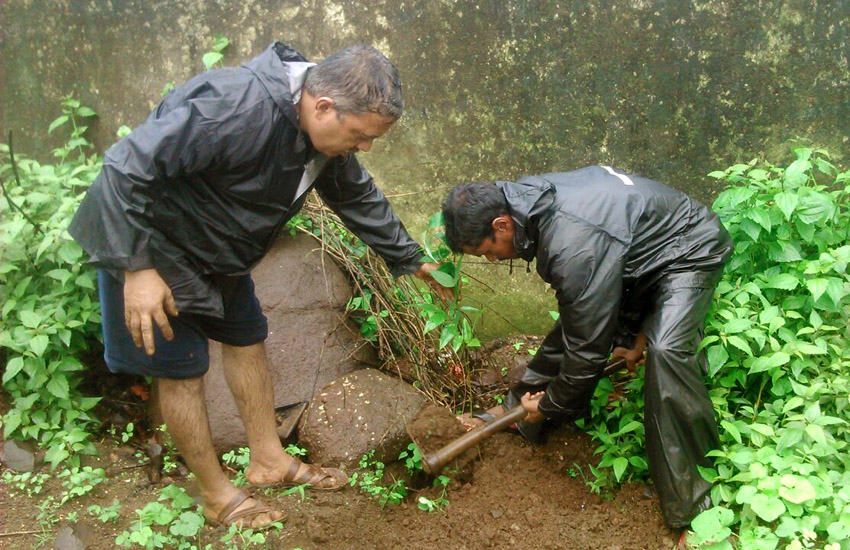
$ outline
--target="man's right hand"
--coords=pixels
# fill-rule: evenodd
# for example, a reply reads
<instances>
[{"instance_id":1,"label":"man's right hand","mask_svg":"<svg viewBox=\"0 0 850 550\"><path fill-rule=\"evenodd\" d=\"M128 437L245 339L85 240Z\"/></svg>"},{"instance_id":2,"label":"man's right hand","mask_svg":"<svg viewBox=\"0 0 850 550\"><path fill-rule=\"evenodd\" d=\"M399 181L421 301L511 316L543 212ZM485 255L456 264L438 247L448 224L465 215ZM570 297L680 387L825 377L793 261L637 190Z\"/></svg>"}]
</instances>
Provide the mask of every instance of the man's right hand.
<instances>
[{"instance_id":1,"label":"man's right hand","mask_svg":"<svg viewBox=\"0 0 850 550\"><path fill-rule=\"evenodd\" d=\"M153 268L133 272L125 271L124 293L125 317L125 324L129 331L136 346L143 347L148 355L153 355L155 351L153 324L156 323L165 339L169 341L173 339L173 333L166 314L177 317L178 313L170 288Z\"/></svg>"}]
</instances>

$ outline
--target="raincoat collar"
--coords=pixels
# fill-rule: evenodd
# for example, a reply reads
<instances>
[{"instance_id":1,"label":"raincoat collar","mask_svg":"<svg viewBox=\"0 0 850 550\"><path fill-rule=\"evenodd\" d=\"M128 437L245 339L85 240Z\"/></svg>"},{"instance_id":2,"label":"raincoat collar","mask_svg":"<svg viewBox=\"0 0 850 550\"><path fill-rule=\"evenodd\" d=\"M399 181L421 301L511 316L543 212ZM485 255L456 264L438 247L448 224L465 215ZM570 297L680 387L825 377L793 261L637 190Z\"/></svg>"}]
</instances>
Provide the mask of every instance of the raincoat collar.
<instances>
[{"instance_id":1,"label":"raincoat collar","mask_svg":"<svg viewBox=\"0 0 850 550\"><path fill-rule=\"evenodd\" d=\"M529 262L535 258L537 250L538 224L540 214L546 211L554 201L555 188L551 183L535 178L526 178L517 182L497 181L496 185L501 189L506 198L511 216L514 222L514 246L520 258Z\"/></svg>"},{"instance_id":2,"label":"raincoat collar","mask_svg":"<svg viewBox=\"0 0 850 550\"><path fill-rule=\"evenodd\" d=\"M300 124L296 104L300 100L301 90L307 74L307 70L315 64L307 61L301 54L291 47L280 42L274 42L264 52L250 61L243 63L243 67L251 71L260 81L289 121L299 129L299 134L296 145L296 149L301 149L309 141L300 129Z\"/></svg>"}]
</instances>

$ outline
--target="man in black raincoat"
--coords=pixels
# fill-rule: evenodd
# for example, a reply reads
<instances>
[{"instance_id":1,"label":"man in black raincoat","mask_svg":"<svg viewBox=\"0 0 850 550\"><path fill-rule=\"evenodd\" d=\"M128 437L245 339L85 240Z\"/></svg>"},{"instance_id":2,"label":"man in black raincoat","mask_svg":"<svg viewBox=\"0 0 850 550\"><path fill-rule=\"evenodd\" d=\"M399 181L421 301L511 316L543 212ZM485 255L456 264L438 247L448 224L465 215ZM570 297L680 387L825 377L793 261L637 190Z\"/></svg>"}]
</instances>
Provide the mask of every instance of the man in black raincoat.
<instances>
[{"instance_id":1,"label":"man in black raincoat","mask_svg":"<svg viewBox=\"0 0 850 550\"><path fill-rule=\"evenodd\" d=\"M272 245L286 221L298 212L313 187L349 228L383 257L394 275L413 274L430 282L433 264L422 264L420 250L353 153L366 150L401 116L403 105L399 76L394 66L374 48L350 47L314 65L285 44L277 43L243 66L206 72L171 91L144 123L106 152L101 173L88 192L69 229L97 266L102 309L106 363L111 370L156 377L162 415L182 455L199 482L205 513L210 522L257 527L284 517L233 486L223 474L213 449L204 401L202 378L208 367L208 337L221 342L226 379L238 405L251 448L251 463L245 477L254 486L308 484L314 489L334 490L344 486L348 478L338 470L304 464L284 452L276 432L271 381L264 346L269 327L256 298L250 272Z\"/></svg>"},{"instance_id":2,"label":"man in black raincoat","mask_svg":"<svg viewBox=\"0 0 850 550\"><path fill-rule=\"evenodd\" d=\"M703 379L704 363L697 352L704 320L716 286L733 245L717 216L704 205L663 184L604 166L593 166L570 172L526 177L516 182L470 183L453 188L443 205L447 239L454 251L486 257L489 261L512 259L537 260L537 272L556 292L560 318L507 400L510 406L521 401L530 413L518 427L526 436L534 437L542 419L573 420L588 414L589 402L624 320L632 334L644 333L648 347L645 374L645 430L650 469L668 526L684 529L698 513L710 507L710 484L701 477L696 466L709 466L705 454L719 445L716 421Z\"/></svg>"}]
</instances>

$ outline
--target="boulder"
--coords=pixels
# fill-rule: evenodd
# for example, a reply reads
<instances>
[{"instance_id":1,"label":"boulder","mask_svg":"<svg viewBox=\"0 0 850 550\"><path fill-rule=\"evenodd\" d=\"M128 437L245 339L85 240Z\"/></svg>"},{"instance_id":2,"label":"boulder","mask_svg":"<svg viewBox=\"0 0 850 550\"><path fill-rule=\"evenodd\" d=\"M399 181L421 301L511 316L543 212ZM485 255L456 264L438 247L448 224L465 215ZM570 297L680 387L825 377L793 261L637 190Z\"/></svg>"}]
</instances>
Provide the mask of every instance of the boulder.
<instances>
[{"instance_id":1,"label":"boulder","mask_svg":"<svg viewBox=\"0 0 850 550\"><path fill-rule=\"evenodd\" d=\"M35 444L29 441L8 440L0 444L0 463L10 470L16 472L31 472L37 469L40 465L40 458Z\"/></svg>"},{"instance_id":2,"label":"boulder","mask_svg":"<svg viewBox=\"0 0 850 550\"><path fill-rule=\"evenodd\" d=\"M345 307L353 292L347 278L328 255L323 252L315 239L302 233L292 237L287 234L279 239L264 259L252 272L258 298L268 319L269 331L266 347L270 361L276 408L311 400L319 388L347 373L377 363L373 349L359 335L357 329L345 321ZM206 401L215 448L220 452L248 444L235 403L226 383L221 362L220 345L210 341L210 369L205 379Z\"/></svg>"},{"instance_id":3,"label":"boulder","mask_svg":"<svg viewBox=\"0 0 850 550\"><path fill-rule=\"evenodd\" d=\"M344 376L325 386L313 399L302 417L299 427L299 444L308 449L308 461L350 470L368 451L375 450L374 458L386 463L395 460L411 439L407 431L407 425L426 401L425 397L413 387L399 379L374 369L365 369Z\"/></svg>"}]
</instances>

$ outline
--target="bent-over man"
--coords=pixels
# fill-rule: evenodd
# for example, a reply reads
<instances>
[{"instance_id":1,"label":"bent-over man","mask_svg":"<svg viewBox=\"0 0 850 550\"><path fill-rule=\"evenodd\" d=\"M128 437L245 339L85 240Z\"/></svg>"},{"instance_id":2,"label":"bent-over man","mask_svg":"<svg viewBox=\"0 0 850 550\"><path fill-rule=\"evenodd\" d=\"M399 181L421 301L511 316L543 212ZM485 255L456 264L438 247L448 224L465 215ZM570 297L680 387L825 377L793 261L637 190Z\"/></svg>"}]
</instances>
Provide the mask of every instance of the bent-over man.
<instances>
[{"instance_id":1,"label":"bent-over man","mask_svg":"<svg viewBox=\"0 0 850 550\"><path fill-rule=\"evenodd\" d=\"M450 192L443 205L447 239L453 250L495 261L509 259L537 260L537 273L556 290L560 318L510 395L508 406L522 401L529 413L518 429L531 438L536 434L536 422L546 419L565 421L583 417L614 343L620 320L632 318L631 334L644 334L648 348L645 373L645 431L650 470L661 501L664 518L670 527L683 528L700 512L710 507L710 484L701 477L696 466L709 466L705 454L719 445L715 416L703 379L705 365L697 351L704 320L724 266L732 250L731 239L716 215L701 203L661 183L605 166L593 166L574 171L525 177L516 182L470 183L459 185Z\"/></svg>"}]
</instances>

